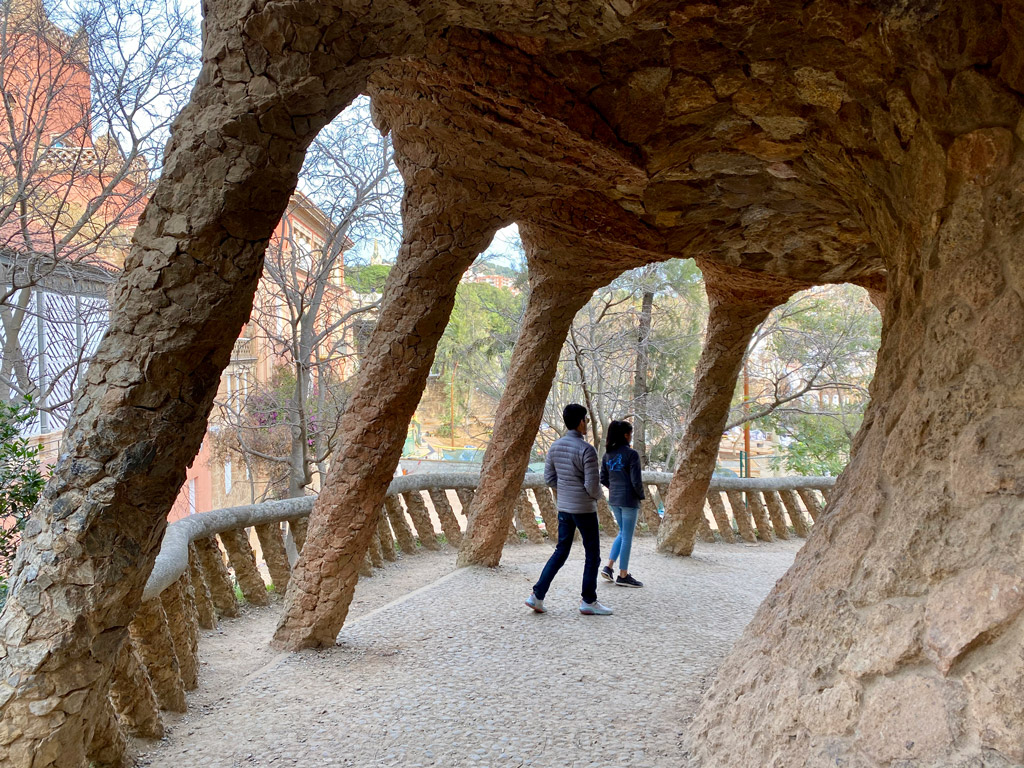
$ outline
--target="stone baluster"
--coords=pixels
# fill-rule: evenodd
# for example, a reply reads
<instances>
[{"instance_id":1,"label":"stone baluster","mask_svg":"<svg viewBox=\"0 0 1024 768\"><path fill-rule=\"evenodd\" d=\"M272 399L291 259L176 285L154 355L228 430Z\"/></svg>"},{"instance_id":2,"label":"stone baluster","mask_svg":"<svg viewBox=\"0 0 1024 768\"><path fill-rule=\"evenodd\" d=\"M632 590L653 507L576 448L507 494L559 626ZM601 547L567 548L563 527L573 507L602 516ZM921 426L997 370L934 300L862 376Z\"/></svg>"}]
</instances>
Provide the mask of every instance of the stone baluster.
<instances>
[{"instance_id":1,"label":"stone baluster","mask_svg":"<svg viewBox=\"0 0 1024 768\"><path fill-rule=\"evenodd\" d=\"M614 537L618 534L618 526L616 522L607 500L602 491L597 501L597 510L599 523L603 534Z\"/></svg>"},{"instance_id":2,"label":"stone baluster","mask_svg":"<svg viewBox=\"0 0 1024 768\"><path fill-rule=\"evenodd\" d=\"M360 577L372 577L373 573L373 566L369 552L368 550L363 557L358 572Z\"/></svg>"},{"instance_id":3,"label":"stone baluster","mask_svg":"<svg viewBox=\"0 0 1024 768\"><path fill-rule=\"evenodd\" d=\"M795 491L791 490L781 490L780 497L788 513L796 534L799 538L806 538L809 534L809 527L806 519L798 501Z\"/></svg>"},{"instance_id":4,"label":"stone baluster","mask_svg":"<svg viewBox=\"0 0 1024 768\"><path fill-rule=\"evenodd\" d=\"M378 518L378 538L384 559L394 562L397 558L394 540L388 518L387 511L383 505Z\"/></svg>"},{"instance_id":5,"label":"stone baluster","mask_svg":"<svg viewBox=\"0 0 1024 768\"><path fill-rule=\"evenodd\" d=\"M652 534L657 534L661 521L656 502L653 495L652 486L645 486L645 497L641 502L641 518L647 525L647 529Z\"/></svg>"},{"instance_id":6,"label":"stone baluster","mask_svg":"<svg viewBox=\"0 0 1024 768\"><path fill-rule=\"evenodd\" d=\"M277 594L284 595L287 589L291 574L290 566L284 543L283 534L280 524L275 522L254 526L272 583Z\"/></svg>"},{"instance_id":7,"label":"stone baluster","mask_svg":"<svg viewBox=\"0 0 1024 768\"><path fill-rule=\"evenodd\" d=\"M131 733L141 738L158 739L164 735L164 727L160 717L157 699L148 674L139 658L132 639L128 636L123 644L111 678L110 699L120 720Z\"/></svg>"},{"instance_id":8,"label":"stone baluster","mask_svg":"<svg viewBox=\"0 0 1024 768\"><path fill-rule=\"evenodd\" d=\"M86 754L86 758L90 768L117 768L128 765L127 756L127 741L120 727L112 704L109 698L103 697L98 712L93 713L93 718L95 725Z\"/></svg>"},{"instance_id":9,"label":"stone baluster","mask_svg":"<svg viewBox=\"0 0 1024 768\"><path fill-rule=\"evenodd\" d=\"M198 685L199 662L198 655L198 618L195 610L194 601L188 594L188 586L183 582L188 572L186 570L183 576L167 587L159 596L163 608L179 667L179 674L185 691L197 689Z\"/></svg>"},{"instance_id":10,"label":"stone baluster","mask_svg":"<svg viewBox=\"0 0 1024 768\"><path fill-rule=\"evenodd\" d=\"M551 490L545 486L533 489L534 496L543 521L544 521L546 535L550 542L557 543L558 531L557 513Z\"/></svg>"},{"instance_id":11,"label":"stone baluster","mask_svg":"<svg viewBox=\"0 0 1024 768\"><path fill-rule=\"evenodd\" d=\"M822 507L813 489L809 488L798 488L797 492L813 522L817 523L822 512Z\"/></svg>"},{"instance_id":12,"label":"stone baluster","mask_svg":"<svg viewBox=\"0 0 1024 768\"><path fill-rule=\"evenodd\" d=\"M517 545L522 543L517 530L515 521L514 519L510 522L505 542L507 546L508 544Z\"/></svg>"},{"instance_id":13,"label":"stone baluster","mask_svg":"<svg viewBox=\"0 0 1024 768\"><path fill-rule=\"evenodd\" d=\"M141 604L129 627L130 635L149 675L160 709L177 712L186 712L185 694L174 644L161 600L154 598Z\"/></svg>"},{"instance_id":14,"label":"stone baluster","mask_svg":"<svg viewBox=\"0 0 1024 768\"><path fill-rule=\"evenodd\" d=\"M757 532L757 537L763 541L770 542L774 540L768 515L759 493L755 491L746 491L744 494L750 511L756 524Z\"/></svg>"},{"instance_id":15,"label":"stone baluster","mask_svg":"<svg viewBox=\"0 0 1024 768\"><path fill-rule=\"evenodd\" d=\"M540 544L543 540L543 536L537 523L534 508L525 489L520 492L515 504L514 516L519 528L525 532L530 543Z\"/></svg>"},{"instance_id":16,"label":"stone baluster","mask_svg":"<svg viewBox=\"0 0 1024 768\"><path fill-rule=\"evenodd\" d=\"M714 543L716 540L714 534L706 517L706 513L702 510L698 520L698 525L697 532L700 539L706 543Z\"/></svg>"},{"instance_id":17,"label":"stone baluster","mask_svg":"<svg viewBox=\"0 0 1024 768\"><path fill-rule=\"evenodd\" d=\"M471 488L456 488L455 491L461 507L461 513L467 520L470 512L470 507L475 495L475 490Z\"/></svg>"},{"instance_id":18,"label":"stone baluster","mask_svg":"<svg viewBox=\"0 0 1024 768\"><path fill-rule=\"evenodd\" d=\"M306 540L308 529L308 516L293 518L288 520L289 531L295 544L297 552L301 553Z\"/></svg>"},{"instance_id":19,"label":"stone baluster","mask_svg":"<svg viewBox=\"0 0 1024 768\"><path fill-rule=\"evenodd\" d=\"M205 576L200 563L199 556L194 543L189 543L189 571L194 593L199 626L205 629L215 629L217 625L216 611Z\"/></svg>"},{"instance_id":20,"label":"stone baluster","mask_svg":"<svg viewBox=\"0 0 1024 768\"><path fill-rule=\"evenodd\" d=\"M428 492L439 520L442 529L449 545L457 548L461 545L463 533L450 503L445 490L441 488L430 488Z\"/></svg>"},{"instance_id":21,"label":"stone baluster","mask_svg":"<svg viewBox=\"0 0 1024 768\"><path fill-rule=\"evenodd\" d=\"M375 535L370 539L370 546L368 550L368 555L371 563L374 568L378 568L382 567L384 562L383 555L380 543L379 536Z\"/></svg>"},{"instance_id":22,"label":"stone baluster","mask_svg":"<svg viewBox=\"0 0 1024 768\"><path fill-rule=\"evenodd\" d=\"M779 538L785 540L789 540L789 532L781 502L778 492L774 491L766 491L763 495L772 523L775 535Z\"/></svg>"},{"instance_id":23,"label":"stone baluster","mask_svg":"<svg viewBox=\"0 0 1024 768\"><path fill-rule=\"evenodd\" d=\"M420 491L412 491L402 494L409 516L412 520L421 545L428 550L436 550L440 549L430 516Z\"/></svg>"},{"instance_id":24,"label":"stone baluster","mask_svg":"<svg viewBox=\"0 0 1024 768\"><path fill-rule=\"evenodd\" d=\"M746 506L742 491L727 490L726 492L740 536L746 541L752 543L757 541L754 532L750 513Z\"/></svg>"},{"instance_id":25,"label":"stone baluster","mask_svg":"<svg viewBox=\"0 0 1024 768\"><path fill-rule=\"evenodd\" d=\"M238 617L238 606L230 574L224 562L221 549L215 537L206 537L192 542L195 546L201 568L213 603L218 613L223 617Z\"/></svg>"},{"instance_id":26,"label":"stone baluster","mask_svg":"<svg viewBox=\"0 0 1024 768\"><path fill-rule=\"evenodd\" d=\"M413 555L417 553L414 536L406 518L405 513L397 496L385 496L384 504L387 516L396 538L398 546L403 554Z\"/></svg>"},{"instance_id":27,"label":"stone baluster","mask_svg":"<svg viewBox=\"0 0 1024 768\"><path fill-rule=\"evenodd\" d=\"M220 538L227 553L230 565L234 571L237 582L246 600L253 605L264 606L269 603L266 586L258 569L254 553L249 543L247 530L243 528L220 533Z\"/></svg>"},{"instance_id":28,"label":"stone baluster","mask_svg":"<svg viewBox=\"0 0 1024 768\"><path fill-rule=\"evenodd\" d=\"M711 490L707 495L707 500L717 525L719 534L724 542L731 543L735 542L735 537L732 525L727 513L720 491Z\"/></svg>"},{"instance_id":29,"label":"stone baluster","mask_svg":"<svg viewBox=\"0 0 1024 768\"><path fill-rule=\"evenodd\" d=\"M665 510L666 497L668 492L669 486L670 485L662 483L653 485L653 499L658 508Z\"/></svg>"}]
</instances>

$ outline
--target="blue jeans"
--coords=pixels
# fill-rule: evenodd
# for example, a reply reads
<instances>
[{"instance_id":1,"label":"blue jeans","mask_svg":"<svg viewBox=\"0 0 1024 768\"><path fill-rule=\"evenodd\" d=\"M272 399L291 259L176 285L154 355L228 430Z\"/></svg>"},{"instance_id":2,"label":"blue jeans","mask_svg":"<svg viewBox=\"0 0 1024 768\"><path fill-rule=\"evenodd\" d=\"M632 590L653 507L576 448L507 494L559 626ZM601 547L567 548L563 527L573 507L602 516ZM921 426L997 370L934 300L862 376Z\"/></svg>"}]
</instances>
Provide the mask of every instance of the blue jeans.
<instances>
[{"instance_id":1,"label":"blue jeans","mask_svg":"<svg viewBox=\"0 0 1024 768\"><path fill-rule=\"evenodd\" d=\"M581 596L584 603L593 603L597 600L596 584L601 559L598 522L596 513L575 514L558 511L558 541L554 551L547 562L538 581L533 587L533 591L537 598L543 600L556 574L566 561L572 547L575 530L579 529L585 551L585 561Z\"/></svg>"},{"instance_id":2,"label":"blue jeans","mask_svg":"<svg viewBox=\"0 0 1024 768\"><path fill-rule=\"evenodd\" d=\"M611 561L619 560L619 567L621 571L628 571L628 567L634 530L637 522L639 509L619 506L610 506L619 528L619 532L611 547L610 556Z\"/></svg>"}]
</instances>

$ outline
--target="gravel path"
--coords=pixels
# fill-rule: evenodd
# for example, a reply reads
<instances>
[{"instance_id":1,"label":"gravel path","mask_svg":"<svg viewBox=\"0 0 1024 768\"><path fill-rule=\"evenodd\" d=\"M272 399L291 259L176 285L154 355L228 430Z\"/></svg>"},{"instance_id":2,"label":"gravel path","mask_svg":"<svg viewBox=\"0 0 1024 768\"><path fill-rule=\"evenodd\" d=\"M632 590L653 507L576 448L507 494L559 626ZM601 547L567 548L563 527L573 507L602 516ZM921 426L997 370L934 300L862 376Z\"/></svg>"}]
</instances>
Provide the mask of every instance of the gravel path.
<instances>
[{"instance_id":1,"label":"gravel path","mask_svg":"<svg viewBox=\"0 0 1024 768\"><path fill-rule=\"evenodd\" d=\"M742 630L769 589L791 564L799 544L704 546L690 559L655 556L652 540L635 541L633 571L648 585L643 589L625 589L601 582L598 597L617 611L612 617L584 617L577 612L582 552L574 552L545 599L550 613L538 616L522 605L550 550L545 544L510 547L499 569L454 569L454 553L431 553L405 559L361 583L354 602L354 617L341 633L337 649L297 654L274 654L265 648L276 621L277 608L252 611L204 638L200 646L202 687L189 698L190 713L170 720L170 733L162 742L138 743L141 765L169 768L256 766L404 766L442 766L566 768L629 766L636 768L686 765L680 737L708 676Z\"/></svg>"}]
</instances>

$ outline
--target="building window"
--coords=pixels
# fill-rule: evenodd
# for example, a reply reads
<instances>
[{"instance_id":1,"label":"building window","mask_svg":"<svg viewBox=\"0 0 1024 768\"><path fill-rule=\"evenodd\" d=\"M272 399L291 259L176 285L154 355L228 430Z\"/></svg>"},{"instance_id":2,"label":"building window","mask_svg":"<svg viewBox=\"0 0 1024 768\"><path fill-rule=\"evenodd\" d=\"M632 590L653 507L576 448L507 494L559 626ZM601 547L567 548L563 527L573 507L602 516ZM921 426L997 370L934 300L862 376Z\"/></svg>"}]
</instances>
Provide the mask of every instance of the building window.
<instances>
[{"instance_id":1,"label":"building window","mask_svg":"<svg viewBox=\"0 0 1024 768\"><path fill-rule=\"evenodd\" d=\"M188 515L195 515L197 510L196 505L196 481L194 478L189 480L188 485Z\"/></svg>"},{"instance_id":2,"label":"building window","mask_svg":"<svg viewBox=\"0 0 1024 768\"><path fill-rule=\"evenodd\" d=\"M232 464L230 460L226 460L224 464L224 486L225 494L230 494L232 487Z\"/></svg>"}]
</instances>

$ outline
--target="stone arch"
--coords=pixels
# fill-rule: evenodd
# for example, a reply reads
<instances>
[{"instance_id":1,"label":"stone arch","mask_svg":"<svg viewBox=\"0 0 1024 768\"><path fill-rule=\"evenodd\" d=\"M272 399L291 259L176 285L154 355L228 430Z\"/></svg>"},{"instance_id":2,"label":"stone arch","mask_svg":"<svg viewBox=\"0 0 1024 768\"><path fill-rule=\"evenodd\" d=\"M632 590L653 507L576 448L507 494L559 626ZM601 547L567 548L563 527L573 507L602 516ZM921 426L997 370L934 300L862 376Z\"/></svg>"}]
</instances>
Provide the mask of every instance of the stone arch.
<instances>
[{"instance_id":1,"label":"stone arch","mask_svg":"<svg viewBox=\"0 0 1024 768\"><path fill-rule=\"evenodd\" d=\"M205 21L204 68L191 104L177 124L163 179L136 237L110 331L77 404L61 461L28 533L0 629L8 648L0 679L21 681L1 690L4 744L17 760L31 754L39 765L79 765L103 708L99 699L162 533L164 513L202 434L216 381L247 311L265 239L292 189L305 140L366 85L383 126L406 138L410 191L423 237L388 291L394 314L435 254L446 267L435 283L438 310L419 305L394 354L410 356L417 377L443 315L447 286L494 221L520 219L564 236L601 244L603 255L691 256L724 269L804 283L887 281L884 333L870 411L825 519L722 668L697 720L695 752L705 765L802 764L836 754L872 767L901 759L952 766L983 755L1020 763L1021 603L1020 379L1024 376L1021 264L1024 53L1017 5L992 1L659 4L578 0L553 6L464 0L340 7L330 3L218 3ZM344 612L344 589L322 600L308 575L314 562L341 564L328 574L345 584L349 559L367 541L365 503L385 479L378 471L359 474L360 461L391 461L393 434L368 447L377 409L362 398L354 403L345 428L359 448L340 459L332 474L360 477L325 490L317 538L336 520L344 529L336 549L328 539L311 549L289 608L321 617L282 639L293 646L331 643L329 628ZM433 192L436 179L459 180L472 207ZM400 425L407 392L379 411L390 430ZM913 698L928 705L926 715L904 720L892 703ZM69 700L71 678L87 695L84 707Z\"/></svg>"}]
</instances>

